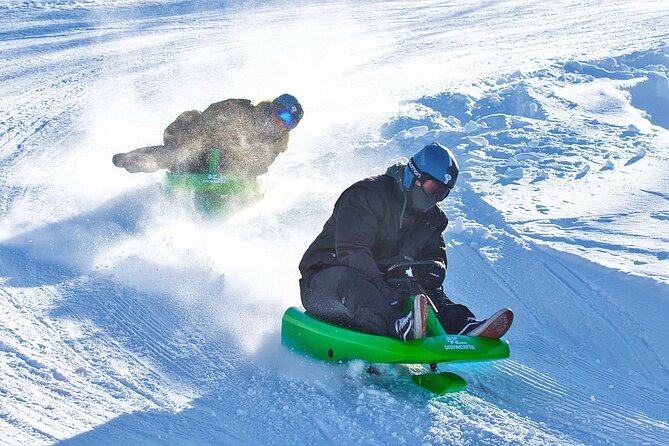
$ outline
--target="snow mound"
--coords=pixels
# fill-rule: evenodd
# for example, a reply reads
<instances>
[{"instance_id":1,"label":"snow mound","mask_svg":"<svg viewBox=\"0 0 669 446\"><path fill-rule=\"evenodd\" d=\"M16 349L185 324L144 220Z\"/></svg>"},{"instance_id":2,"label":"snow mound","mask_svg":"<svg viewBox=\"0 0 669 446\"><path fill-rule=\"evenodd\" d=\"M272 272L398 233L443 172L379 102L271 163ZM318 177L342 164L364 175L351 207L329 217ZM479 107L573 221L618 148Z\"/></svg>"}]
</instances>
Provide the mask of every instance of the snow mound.
<instances>
[{"instance_id":1,"label":"snow mound","mask_svg":"<svg viewBox=\"0 0 669 446\"><path fill-rule=\"evenodd\" d=\"M409 122L422 132L399 147L395 139L390 150L399 150L401 156L410 156L411 152L434 140L455 149L467 182L465 186L485 195L485 200L501 212L508 223L522 225L524 236L585 257L613 268L669 282L669 269L660 257L669 247L669 241L657 233L657 220L652 216L666 207L669 176L663 173L668 163L666 121L668 116L667 47L589 62L567 61L533 73L517 73L477 86L477 93L449 92L421 99L403 109L399 117L384 127L387 131ZM647 222L642 230L644 237L627 240L625 244L610 243L611 233L619 233L626 224L638 224L638 218ZM567 223L576 213L587 221L588 233ZM588 245L597 243L602 249L582 250L583 236L589 239ZM464 126L444 125L446 117L452 122L465 122ZM602 215L611 223L607 228L601 227ZM407 131L398 130L402 140L406 140Z\"/></svg>"}]
</instances>

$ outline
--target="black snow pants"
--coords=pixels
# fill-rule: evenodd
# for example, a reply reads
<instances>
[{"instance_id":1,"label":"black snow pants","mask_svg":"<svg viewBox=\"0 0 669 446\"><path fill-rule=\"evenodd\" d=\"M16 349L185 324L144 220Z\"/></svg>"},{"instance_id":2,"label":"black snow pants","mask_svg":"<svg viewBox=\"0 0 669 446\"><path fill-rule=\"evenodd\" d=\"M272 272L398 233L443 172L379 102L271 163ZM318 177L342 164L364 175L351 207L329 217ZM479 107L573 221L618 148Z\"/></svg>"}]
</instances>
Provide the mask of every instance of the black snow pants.
<instances>
[{"instance_id":1,"label":"black snow pants","mask_svg":"<svg viewBox=\"0 0 669 446\"><path fill-rule=\"evenodd\" d=\"M432 302L437 310L437 317L440 323L446 332L450 334L458 334L471 320L475 318L474 314L464 305L454 303L446 296L441 288L432 290L426 292Z\"/></svg>"},{"instance_id":2,"label":"black snow pants","mask_svg":"<svg viewBox=\"0 0 669 446\"><path fill-rule=\"evenodd\" d=\"M321 320L366 333L395 337L394 322L402 316L401 310L390 305L370 278L360 271L354 268L346 266L330 266L322 269L309 277L300 280L300 287L302 303L307 313Z\"/></svg>"},{"instance_id":3,"label":"black snow pants","mask_svg":"<svg viewBox=\"0 0 669 446\"><path fill-rule=\"evenodd\" d=\"M346 266L328 266L300 280L300 289L302 303L307 313L321 320L358 331L385 336L396 337L394 326L396 320L403 316L400 308L390 305L369 277L357 269ZM466 306L454 303L439 289L427 293L437 309L437 317L447 333L457 333L475 316Z\"/></svg>"}]
</instances>

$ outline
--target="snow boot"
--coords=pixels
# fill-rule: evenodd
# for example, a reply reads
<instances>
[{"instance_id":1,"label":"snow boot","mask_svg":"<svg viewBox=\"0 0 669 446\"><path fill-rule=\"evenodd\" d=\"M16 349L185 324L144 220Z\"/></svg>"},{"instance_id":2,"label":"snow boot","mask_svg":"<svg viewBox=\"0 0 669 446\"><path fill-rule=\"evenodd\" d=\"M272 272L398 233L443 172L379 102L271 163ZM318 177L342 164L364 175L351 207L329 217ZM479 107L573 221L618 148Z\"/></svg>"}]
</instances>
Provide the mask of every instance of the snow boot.
<instances>
[{"instance_id":1,"label":"snow boot","mask_svg":"<svg viewBox=\"0 0 669 446\"><path fill-rule=\"evenodd\" d=\"M514 316L512 310L508 308L504 308L495 313L487 319L480 321L470 318L469 323L457 334L468 336L474 336L490 338L500 338L508 331L513 321Z\"/></svg>"},{"instance_id":2,"label":"snow boot","mask_svg":"<svg viewBox=\"0 0 669 446\"><path fill-rule=\"evenodd\" d=\"M413 309L404 317L397 319L395 323L395 333L397 337L403 340L411 340L424 338L426 334L428 311L428 304L426 296L422 294L418 294L414 300Z\"/></svg>"}]
</instances>

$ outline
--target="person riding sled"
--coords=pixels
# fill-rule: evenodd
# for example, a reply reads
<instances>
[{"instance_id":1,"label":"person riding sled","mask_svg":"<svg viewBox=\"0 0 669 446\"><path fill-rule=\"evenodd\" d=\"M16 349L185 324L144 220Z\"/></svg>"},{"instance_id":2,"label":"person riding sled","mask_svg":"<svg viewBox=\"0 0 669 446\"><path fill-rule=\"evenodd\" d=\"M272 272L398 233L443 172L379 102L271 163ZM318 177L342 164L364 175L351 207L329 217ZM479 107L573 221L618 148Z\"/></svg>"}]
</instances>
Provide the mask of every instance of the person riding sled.
<instances>
[{"instance_id":1,"label":"person riding sled","mask_svg":"<svg viewBox=\"0 0 669 446\"><path fill-rule=\"evenodd\" d=\"M306 251L299 265L301 300L307 313L318 319L362 332L408 340L425 337L428 305L432 305L446 333L493 338L503 337L513 321L513 312L506 307L485 320L478 320L466 306L452 302L444 293L442 287L447 265L446 247L443 234L449 220L437 204L445 199L455 185L459 171L457 161L450 150L436 142L426 146L414 155L407 164L399 163L389 167L385 174L364 179L352 185L342 193L323 229ZM384 274L408 261L423 261L435 266L421 279L423 291L414 298L411 310L405 316L409 292L394 287L384 279Z\"/></svg>"},{"instance_id":2,"label":"person riding sled","mask_svg":"<svg viewBox=\"0 0 669 446\"><path fill-rule=\"evenodd\" d=\"M195 110L183 112L164 130L163 145L144 147L125 153L118 153L112 157L113 164L132 173L144 172L149 173L164 169L174 174L202 174L213 173L233 177L252 179L266 173L279 154L287 150L290 131L297 126L304 114L302 107L295 97L289 94L284 94L271 101L263 101L254 106L249 99L229 99L212 104L202 112Z\"/></svg>"}]
</instances>

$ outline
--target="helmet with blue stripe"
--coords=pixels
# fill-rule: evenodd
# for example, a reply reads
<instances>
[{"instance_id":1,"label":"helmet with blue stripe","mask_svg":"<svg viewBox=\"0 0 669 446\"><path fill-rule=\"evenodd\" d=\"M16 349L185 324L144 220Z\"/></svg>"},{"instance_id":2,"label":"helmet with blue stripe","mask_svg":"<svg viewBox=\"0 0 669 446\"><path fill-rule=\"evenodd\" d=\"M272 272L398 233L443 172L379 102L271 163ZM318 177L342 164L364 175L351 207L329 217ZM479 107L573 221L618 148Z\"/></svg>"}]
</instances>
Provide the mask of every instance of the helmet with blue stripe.
<instances>
[{"instance_id":1,"label":"helmet with blue stripe","mask_svg":"<svg viewBox=\"0 0 669 446\"><path fill-rule=\"evenodd\" d=\"M420 179L426 175L445 185L450 191L455 185L459 172L459 167L453 153L447 148L437 142L427 145L414 155L409 161L404 173L403 184L405 191L409 189L415 179Z\"/></svg>"}]
</instances>

